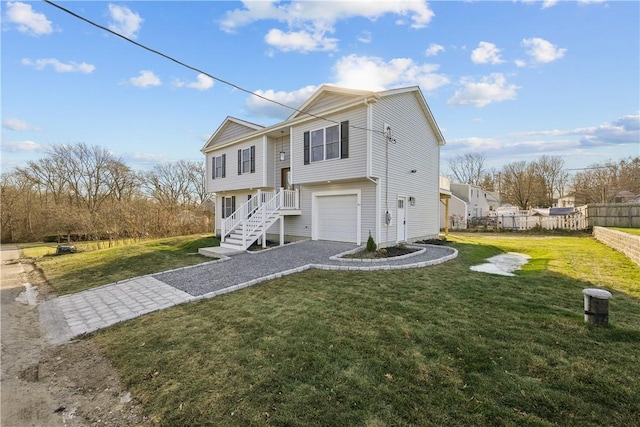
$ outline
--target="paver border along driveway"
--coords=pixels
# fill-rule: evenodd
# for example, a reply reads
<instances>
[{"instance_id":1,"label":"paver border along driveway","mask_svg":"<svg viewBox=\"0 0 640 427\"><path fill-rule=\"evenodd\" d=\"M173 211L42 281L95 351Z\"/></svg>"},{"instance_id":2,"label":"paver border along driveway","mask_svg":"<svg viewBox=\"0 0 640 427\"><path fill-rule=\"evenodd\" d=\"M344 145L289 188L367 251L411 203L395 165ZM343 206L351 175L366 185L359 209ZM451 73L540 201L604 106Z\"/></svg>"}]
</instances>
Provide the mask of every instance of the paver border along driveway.
<instances>
[{"instance_id":1,"label":"paver border along driveway","mask_svg":"<svg viewBox=\"0 0 640 427\"><path fill-rule=\"evenodd\" d=\"M380 262L347 262L334 256L355 249L357 245L348 243L315 241L304 241L254 253L245 252L215 261L155 274L135 278L46 301L39 306L41 328L49 341L54 344L60 344L82 334L92 332L135 317L183 303L213 297L247 287L265 281L313 268L332 270L382 270L414 268L438 264L457 257L458 251L447 246L419 245L425 250L409 257L390 258Z\"/></svg>"}]
</instances>

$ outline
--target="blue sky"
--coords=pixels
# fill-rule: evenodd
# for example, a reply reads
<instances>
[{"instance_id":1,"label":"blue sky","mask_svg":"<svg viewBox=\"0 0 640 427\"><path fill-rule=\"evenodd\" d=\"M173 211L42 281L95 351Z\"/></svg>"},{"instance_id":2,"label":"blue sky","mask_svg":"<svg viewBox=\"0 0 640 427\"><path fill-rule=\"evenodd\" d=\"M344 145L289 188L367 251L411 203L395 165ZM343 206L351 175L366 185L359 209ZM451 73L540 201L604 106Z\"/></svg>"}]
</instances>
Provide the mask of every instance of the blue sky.
<instances>
[{"instance_id":1,"label":"blue sky","mask_svg":"<svg viewBox=\"0 0 640 427\"><path fill-rule=\"evenodd\" d=\"M511 161L532 160L544 154L563 157L567 168L581 168L592 164L640 155L640 3L635 1L405 1L325 1L259 2L194 1L64 2L57 3L86 18L218 78L294 107L300 105L322 83L374 90L420 85L448 144L442 149L442 169L446 172L448 158L470 152L485 153L488 166L498 168ZM204 159L199 150L227 115L265 125L283 120L291 113L147 51L42 2L2 1L2 172L44 156L50 144L84 143L107 148L136 170L148 169L158 162Z\"/></svg>"}]
</instances>

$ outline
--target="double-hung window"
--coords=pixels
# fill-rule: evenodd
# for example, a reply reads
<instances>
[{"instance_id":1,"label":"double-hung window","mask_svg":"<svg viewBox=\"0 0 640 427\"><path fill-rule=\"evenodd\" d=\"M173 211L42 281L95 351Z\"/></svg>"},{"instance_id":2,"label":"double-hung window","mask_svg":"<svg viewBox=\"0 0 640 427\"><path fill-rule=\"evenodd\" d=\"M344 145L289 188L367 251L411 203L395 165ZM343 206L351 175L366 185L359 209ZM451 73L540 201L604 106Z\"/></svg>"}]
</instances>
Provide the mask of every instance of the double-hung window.
<instances>
[{"instance_id":1,"label":"double-hung window","mask_svg":"<svg viewBox=\"0 0 640 427\"><path fill-rule=\"evenodd\" d=\"M214 156L212 159L212 179L221 178L225 178L225 165L226 155L222 154L221 156Z\"/></svg>"},{"instance_id":2,"label":"double-hung window","mask_svg":"<svg viewBox=\"0 0 640 427\"><path fill-rule=\"evenodd\" d=\"M236 197L235 196L231 196L229 197L223 197L221 198L222 204L222 218L227 218L232 215L235 211L236 207L235 206L235 201Z\"/></svg>"},{"instance_id":3,"label":"double-hung window","mask_svg":"<svg viewBox=\"0 0 640 427\"><path fill-rule=\"evenodd\" d=\"M307 164L314 162L348 157L348 122L342 122L342 123L304 133L304 163Z\"/></svg>"},{"instance_id":4,"label":"double-hung window","mask_svg":"<svg viewBox=\"0 0 640 427\"><path fill-rule=\"evenodd\" d=\"M255 172L255 146L251 146L243 149L238 149L238 175Z\"/></svg>"}]
</instances>

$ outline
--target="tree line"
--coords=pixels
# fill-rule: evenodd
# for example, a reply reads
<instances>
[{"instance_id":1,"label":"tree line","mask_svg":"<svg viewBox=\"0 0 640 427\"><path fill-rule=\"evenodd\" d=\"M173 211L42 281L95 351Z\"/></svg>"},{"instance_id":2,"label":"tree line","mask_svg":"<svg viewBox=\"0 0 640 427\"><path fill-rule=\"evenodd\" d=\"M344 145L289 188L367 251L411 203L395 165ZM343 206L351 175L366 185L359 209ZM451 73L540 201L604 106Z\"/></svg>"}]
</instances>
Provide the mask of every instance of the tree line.
<instances>
[{"instance_id":1,"label":"tree line","mask_svg":"<svg viewBox=\"0 0 640 427\"><path fill-rule=\"evenodd\" d=\"M3 242L23 242L48 240L107 240L111 242L118 239L131 238L162 237L212 231L213 205L208 199L204 184L205 163L183 160L157 165L148 171L134 171L106 148L79 143L72 145L53 145L42 159L29 162L24 166L2 174L0 179L1 227Z\"/></svg>"},{"instance_id":2,"label":"tree line","mask_svg":"<svg viewBox=\"0 0 640 427\"><path fill-rule=\"evenodd\" d=\"M597 163L571 174L560 157L545 155L536 160L512 162L504 165L501 170L485 167L486 157L483 153L465 153L449 160L449 167L455 181L480 187L487 191L499 192L501 202L511 204L524 210L536 207L552 207L558 198L570 195L575 197L576 205L582 205L590 203L606 203L619 202L624 199L623 195L640 195L640 157L632 157L613 162Z\"/></svg>"}]
</instances>

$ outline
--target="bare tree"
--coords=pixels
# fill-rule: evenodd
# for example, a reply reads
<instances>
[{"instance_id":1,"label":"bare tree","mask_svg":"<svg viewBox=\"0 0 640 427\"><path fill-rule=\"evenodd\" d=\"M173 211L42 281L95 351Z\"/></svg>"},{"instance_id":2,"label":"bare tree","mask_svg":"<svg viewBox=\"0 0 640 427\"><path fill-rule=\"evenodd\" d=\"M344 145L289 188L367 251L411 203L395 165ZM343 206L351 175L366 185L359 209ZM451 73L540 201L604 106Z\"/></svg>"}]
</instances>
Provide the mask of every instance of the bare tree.
<instances>
[{"instance_id":1,"label":"bare tree","mask_svg":"<svg viewBox=\"0 0 640 427\"><path fill-rule=\"evenodd\" d=\"M553 207L554 199L563 195L565 186L568 179L568 173L564 168L564 162L560 157L543 155L539 160L535 162L536 172L540 179L540 183L543 187L539 192L545 195L543 199L539 201L538 206Z\"/></svg>"},{"instance_id":2,"label":"bare tree","mask_svg":"<svg viewBox=\"0 0 640 427\"><path fill-rule=\"evenodd\" d=\"M206 194L204 184L205 169L203 162L196 162L181 160L176 162L157 165L149 172L144 177L145 180L144 185L149 195L166 207L183 205L197 206L206 199Z\"/></svg>"},{"instance_id":3,"label":"bare tree","mask_svg":"<svg viewBox=\"0 0 640 427\"><path fill-rule=\"evenodd\" d=\"M449 160L449 167L454 175L455 179L460 183L480 186L486 174L484 166L486 159L486 155L478 152L474 152L456 156Z\"/></svg>"},{"instance_id":4,"label":"bare tree","mask_svg":"<svg viewBox=\"0 0 640 427\"><path fill-rule=\"evenodd\" d=\"M504 165L501 177L501 192L503 200L513 204L524 210L537 206L538 201L541 199L542 191L541 179L536 169L537 169L535 162L518 161Z\"/></svg>"},{"instance_id":5,"label":"bare tree","mask_svg":"<svg viewBox=\"0 0 640 427\"><path fill-rule=\"evenodd\" d=\"M640 157L635 157L621 160L617 163L609 162L602 164L594 164L582 172L577 172L573 178L572 186L576 199L577 203L607 203L616 201L621 191L626 191L636 195L640 193Z\"/></svg>"},{"instance_id":6,"label":"bare tree","mask_svg":"<svg viewBox=\"0 0 640 427\"><path fill-rule=\"evenodd\" d=\"M211 213L201 207L207 199L204 183L205 167L203 162L180 161L157 166L150 172L136 173L109 151L100 147L77 143L76 145L54 145L44 158L30 162L24 167L2 175L0 190L2 239L14 241L32 241L48 236L64 236L68 239L77 237L95 239L98 244L101 239L108 239L110 246L116 239L127 237L165 236L207 231Z\"/></svg>"}]
</instances>

